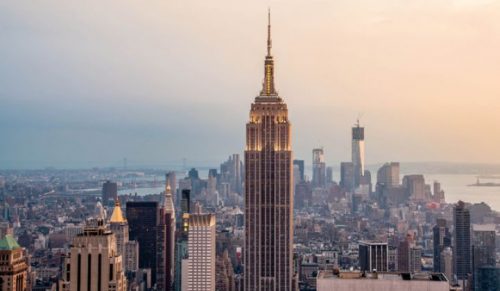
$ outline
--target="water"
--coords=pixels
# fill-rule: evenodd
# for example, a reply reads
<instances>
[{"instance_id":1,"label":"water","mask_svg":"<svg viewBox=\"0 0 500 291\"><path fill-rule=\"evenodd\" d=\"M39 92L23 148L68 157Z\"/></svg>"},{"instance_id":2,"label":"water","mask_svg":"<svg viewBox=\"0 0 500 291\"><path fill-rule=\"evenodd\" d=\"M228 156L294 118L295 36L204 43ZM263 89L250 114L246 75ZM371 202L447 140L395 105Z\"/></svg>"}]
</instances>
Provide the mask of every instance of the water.
<instances>
[{"instance_id":1,"label":"water","mask_svg":"<svg viewBox=\"0 0 500 291\"><path fill-rule=\"evenodd\" d=\"M143 196L150 194L159 194L163 192L165 188L164 186L159 186L161 187L140 188L130 189L122 189L118 191L118 195L125 195L138 193L136 195Z\"/></svg>"},{"instance_id":2,"label":"water","mask_svg":"<svg viewBox=\"0 0 500 291\"><path fill-rule=\"evenodd\" d=\"M441 183L441 187L445 192L445 198L447 203L455 203L460 200L471 203L477 203L486 202L494 211L500 211L500 187L475 187L467 186L476 182L476 175L464 174L426 174L424 175L426 183L432 185L433 181L438 181ZM164 186L159 186L159 187L127 189L122 189L118 191L119 196L132 193L142 196L149 194L158 194L164 191ZM376 183L375 177L373 177L373 183ZM334 179L338 179L337 175L334 175ZM401 173L401 178L404 176Z\"/></svg>"},{"instance_id":3,"label":"water","mask_svg":"<svg viewBox=\"0 0 500 291\"><path fill-rule=\"evenodd\" d=\"M431 184L435 181L439 181L441 183L441 187L445 192L445 198L447 203L455 203L459 200L466 202L475 203L486 202L494 211L500 211L500 187L484 187L466 186L468 185L476 183L476 175L451 174L430 174L425 176L426 184Z\"/></svg>"}]
</instances>

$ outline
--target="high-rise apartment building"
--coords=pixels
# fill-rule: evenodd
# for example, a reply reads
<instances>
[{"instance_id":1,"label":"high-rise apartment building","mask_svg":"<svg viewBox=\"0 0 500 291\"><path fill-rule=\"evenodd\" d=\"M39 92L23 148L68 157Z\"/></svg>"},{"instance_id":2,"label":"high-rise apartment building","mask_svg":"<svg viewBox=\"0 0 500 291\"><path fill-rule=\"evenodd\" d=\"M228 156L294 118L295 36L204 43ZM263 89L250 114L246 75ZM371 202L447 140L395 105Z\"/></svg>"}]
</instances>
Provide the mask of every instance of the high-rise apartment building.
<instances>
[{"instance_id":1,"label":"high-rise apartment building","mask_svg":"<svg viewBox=\"0 0 500 291\"><path fill-rule=\"evenodd\" d=\"M441 268L441 258L443 250L448 247L451 247L451 234L447 226L447 223L445 219L437 219L436 224L433 228L433 266L434 272L445 272Z\"/></svg>"},{"instance_id":2,"label":"high-rise apartment building","mask_svg":"<svg viewBox=\"0 0 500 291\"><path fill-rule=\"evenodd\" d=\"M363 241L359 243L359 263L361 271L366 271L371 272L375 270L378 272L388 272L389 268L389 259L388 242L371 242Z\"/></svg>"},{"instance_id":3,"label":"high-rise apartment building","mask_svg":"<svg viewBox=\"0 0 500 291\"><path fill-rule=\"evenodd\" d=\"M73 240L69 256L65 260L63 268L63 275L62 290L78 291L89 290L95 291L103 290L112 290L123 291L127 290L127 282L124 271L122 261L122 256L118 254L116 239L115 235L109 230L107 230L102 220L98 220L94 223L88 224L82 233L77 235Z\"/></svg>"},{"instance_id":4,"label":"high-rise apartment building","mask_svg":"<svg viewBox=\"0 0 500 291\"><path fill-rule=\"evenodd\" d=\"M287 105L276 91L274 81L274 61L271 52L271 27L269 22L268 27L267 54L265 58L265 64L263 88L251 106L250 119L246 126L245 173L245 215L244 284L245 290L279 290L288 291L293 290L292 278L294 273L293 264L293 191L291 130L288 115Z\"/></svg>"},{"instance_id":5,"label":"high-rise apartment building","mask_svg":"<svg viewBox=\"0 0 500 291\"><path fill-rule=\"evenodd\" d=\"M153 285L156 284L157 270L158 230L160 222L160 211L158 202L140 201L129 201L126 205L126 212L129 225L129 235L130 239L138 241L139 245L139 267L142 269L151 269L151 281Z\"/></svg>"},{"instance_id":6,"label":"high-rise apartment building","mask_svg":"<svg viewBox=\"0 0 500 291\"><path fill-rule=\"evenodd\" d=\"M466 280L468 275L471 274L472 268L471 245L470 214L469 210L465 207L465 203L463 201L459 201L455 206L453 210L454 226L454 244L453 248L454 254L454 271L459 280Z\"/></svg>"},{"instance_id":7,"label":"high-rise apartment building","mask_svg":"<svg viewBox=\"0 0 500 291\"><path fill-rule=\"evenodd\" d=\"M0 290L5 291L27 291L28 266L26 256L25 258L23 250L11 234L6 234L0 241Z\"/></svg>"},{"instance_id":8,"label":"high-rise apartment building","mask_svg":"<svg viewBox=\"0 0 500 291\"><path fill-rule=\"evenodd\" d=\"M182 291L215 291L215 273L216 255L215 250L216 244L216 227L215 214L189 214L188 246L188 257L182 261Z\"/></svg>"},{"instance_id":9,"label":"high-rise apartment building","mask_svg":"<svg viewBox=\"0 0 500 291\"><path fill-rule=\"evenodd\" d=\"M354 187L358 187L365 172L365 155L364 132L364 127L361 127L358 120L357 124L352 128L352 158L354 177Z\"/></svg>"},{"instance_id":10,"label":"high-rise apartment building","mask_svg":"<svg viewBox=\"0 0 500 291\"><path fill-rule=\"evenodd\" d=\"M312 164L313 168L312 177L312 183L313 187L323 187L325 186L326 178L326 167L323 148L317 148L312 150Z\"/></svg>"}]
</instances>

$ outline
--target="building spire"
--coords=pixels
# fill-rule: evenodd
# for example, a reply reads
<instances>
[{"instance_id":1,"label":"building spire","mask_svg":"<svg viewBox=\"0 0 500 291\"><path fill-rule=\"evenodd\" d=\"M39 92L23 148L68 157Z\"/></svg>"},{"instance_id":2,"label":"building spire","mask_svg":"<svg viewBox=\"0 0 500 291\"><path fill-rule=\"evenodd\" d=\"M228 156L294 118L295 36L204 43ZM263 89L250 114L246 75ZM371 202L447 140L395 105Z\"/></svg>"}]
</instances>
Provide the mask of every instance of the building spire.
<instances>
[{"instance_id":1,"label":"building spire","mask_svg":"<svg viewBox=\"0 0 500 291\"><path fill-rule=\"evenodd\" d=\"M273 58L271 54L272 43L271 36L271 19L270 8L268 11L268 15L267 50L267 54L265 60L265 76L262 90L260 96L276 96L277 94L275 90L274 83L274 62Z\"/></svg>"},{"instance_id":2,"label":"building spire","mask_svg":"<svg viewBox=\"0 0 500 291\"><path fill-rule=\"evenodd\" d=\"M271 39L271 17L270 8L268 8L268 30L267 47L267 56L270 57L271 55L272 42Z\"/></svg>"}]
</instances>

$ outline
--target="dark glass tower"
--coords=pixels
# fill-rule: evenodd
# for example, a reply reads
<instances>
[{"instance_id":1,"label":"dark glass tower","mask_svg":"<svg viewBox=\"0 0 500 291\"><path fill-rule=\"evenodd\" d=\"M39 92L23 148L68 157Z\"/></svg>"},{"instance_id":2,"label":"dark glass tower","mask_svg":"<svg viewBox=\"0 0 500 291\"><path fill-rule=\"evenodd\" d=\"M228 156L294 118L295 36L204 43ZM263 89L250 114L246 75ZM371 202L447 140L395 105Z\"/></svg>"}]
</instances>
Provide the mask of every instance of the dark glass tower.
<instances>
[{"instance_id":1,"label":"dark glass tower","mask_svg":"<svg viewBox=\"0 0 500 291\"><path fill-rule=\"evenodd\" d=\"M293 267L293 200L292 189L293 185L291 140L287 106L275 90L274 81L274 63L271 51L270 22L268 28L267 53L265 60L265 76L262 90L251 105L250 119L246 127L245 174L245 223L244 282L245 290L257 291L262 290L278 290L289 291L295 289L292 285Z\"/></svg>"},{"instance_id":2,"label":"dark glass tower","mask_svg":"<svg viewBox=\"0 0 500 291\"><path fill-rule=\"evenodd\" d=\"M129 225L129 236L130 240L135 240L139 242L139 267L151 269L152 284L156 284L157 270L157 244L158 230L160 222L160 210L158 202L127 202L126 209L127 218Z\"/></svg>"},{"instance_id":3,"label":"dark glass tower","mask_svg":"<svg viewBox=\"0 0 500 291\"><path fill-rule=\"evenodd\" d=\"M471 273L472 258L471 255L471 246L470 213L468 209L465 206L464 202L459 201L455 207L453 212L454 214L454 246L453 250L454 254L454 269L458 279L461 280L467 280L467 275Z\"/></svg>"}]
</instances>

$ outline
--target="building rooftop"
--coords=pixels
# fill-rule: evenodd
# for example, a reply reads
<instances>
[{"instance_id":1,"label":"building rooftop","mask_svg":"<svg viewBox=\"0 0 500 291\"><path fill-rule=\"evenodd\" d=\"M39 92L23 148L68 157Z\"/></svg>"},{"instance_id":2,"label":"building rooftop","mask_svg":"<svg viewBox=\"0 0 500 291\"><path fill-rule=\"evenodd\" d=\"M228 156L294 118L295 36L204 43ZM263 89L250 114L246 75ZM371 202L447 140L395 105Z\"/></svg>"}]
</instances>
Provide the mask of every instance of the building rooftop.
<instances>
[{"instance_id":1,"label":"building rooftop","mask_svg":"<svg viewBox=\"0 0 500 291\"><path fill-rule=\"evenodd\" d=\"M110 223L123 223L127 222L126 219L124 219L122 211L120 205L119 201L117 200L115 204L115 206L110 219Z\"/></svg>"},{"instance_id":2,"label":"building rooftop","mask_svg":"<svg viewBox=\"0 0 500 291\"><path fill-rule=\"evenodd\" d=\"M473 224L472 227L473 231L488 231L495 232L496 228L496 225L494 224Z\"/></svg>"},{"instance_id":3,"label":"building rooftop","mask_svg":"<svg viewBox=\"0 0 500 291\"><path fill-rule=\"evenodd\" d=\"M0 240L0 250L12 250L20 248L19 244L17 242L12 235L8 234L7 233L4 238Z\"/></svg>"},{"instance_id":4,"label":"building rooftop","mask_svg":"<svg viewBox=\"0 0 500 291\"><path fill-rule=\"evenodd\" d=\"M189 221L191 226L211 226L215 225L215 215L213 214L191 214L189 217Z\"/></svg>"},{"instance_id":5,"label":"building rooftop","mask_svg":"<svg viewBox=\"0 0 500 291\"><path fill-rule=\"evenodd\" d=\"M379 273L371 272L349 271L341 271L336 274L330 270L326 271L321 271L318 275L318 279L329 279L333 280L340 279L373 280L379 280L402 281L439 281L448 282L447 278L441 273L419 273L415 274L405 273L397 273L389 272Z\"/></svg>"}]
</instances>

